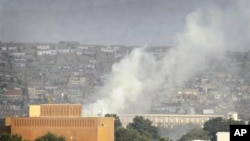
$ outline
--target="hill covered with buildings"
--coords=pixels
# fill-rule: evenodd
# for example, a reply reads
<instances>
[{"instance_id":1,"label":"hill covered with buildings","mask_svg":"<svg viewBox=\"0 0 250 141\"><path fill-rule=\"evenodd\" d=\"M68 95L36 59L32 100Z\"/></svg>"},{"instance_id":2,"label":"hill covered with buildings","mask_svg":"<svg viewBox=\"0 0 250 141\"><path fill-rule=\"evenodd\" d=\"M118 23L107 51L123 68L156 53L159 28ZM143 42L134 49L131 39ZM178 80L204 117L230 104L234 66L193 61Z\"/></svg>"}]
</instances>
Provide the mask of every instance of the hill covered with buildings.
<instances>
[{"instance_id":1,"label":"hill covered with buildings","mask_svg":"<svg viewBox=\"0 0 250 141\"><path fill-rule=\"evenodd\" d=\"M86 45L75 42L45 43L1 43L0 46L0 100L1 118L10 115L28 115L27 107L31 104L61 103L84 104L91 104L100 98L106 96L98 94L109 78L113 65L120 62L123 58L127 56L136 48L142 48L138 46L112 45ZM250 56L249 51L242 52L230 51L226 51L223 56L212 57L206 56L205 65L189 78L185 78L182 85L171 86L171 88L159 90L150 96L152 103L147 113L174 114L224 114L231 111L238 111L240 118L248 118L246 113L250 112L248 108L250 103L250 74L248 71L250 68ZM168 51L175 47L163 46L155 46L153 47L147 47L144 51L155 57L155 60L161 60ZM194 66L198 68L201 66Z\"/></svg>"}]
</instances>

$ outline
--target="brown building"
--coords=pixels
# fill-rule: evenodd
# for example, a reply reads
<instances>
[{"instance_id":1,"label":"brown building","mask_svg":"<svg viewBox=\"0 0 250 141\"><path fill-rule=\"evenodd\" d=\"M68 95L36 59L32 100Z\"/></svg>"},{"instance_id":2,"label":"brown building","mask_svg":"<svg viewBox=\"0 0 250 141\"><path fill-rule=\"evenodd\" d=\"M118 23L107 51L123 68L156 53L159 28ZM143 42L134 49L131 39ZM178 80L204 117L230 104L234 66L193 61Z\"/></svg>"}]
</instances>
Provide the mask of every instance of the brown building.
<instances>
[{"instance_id":1,"label":"brown building","mask_svg":"<svg viewBox=\"0 0 250 141\"><path fill-rule=\"evenodd\" d=\"M49 132L55 133L57 135L65 137L67 141L114 141L114 118L110 117L81 117L81 105L75 104L46 104L42 105L31 105L29 109L29 117L10 117L6 118L5 125L10 127L10 134L17 134L21 135L23 139L29 141L33 141L37 138L44 135Z\"/></svg>"}]
</instances>

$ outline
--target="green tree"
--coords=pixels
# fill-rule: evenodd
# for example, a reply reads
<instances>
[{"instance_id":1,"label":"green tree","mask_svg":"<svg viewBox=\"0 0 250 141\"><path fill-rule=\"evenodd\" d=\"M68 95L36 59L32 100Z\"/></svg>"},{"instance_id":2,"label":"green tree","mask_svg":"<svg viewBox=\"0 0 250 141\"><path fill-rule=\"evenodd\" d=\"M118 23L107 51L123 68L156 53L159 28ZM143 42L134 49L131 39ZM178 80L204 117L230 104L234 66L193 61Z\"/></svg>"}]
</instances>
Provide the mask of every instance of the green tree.
<instances>
[{"instance_id":1,"label":"green tree","mask_svg":"<svg viewBox=\"0 0 250 141\"><path fill-rule=\"evenodd\" d=\"M122 127L122 124L120 118L115 114L106 114L105 117L114 117L115 118L115 122L114 123L115 129L119 129L117 128Z\"/></svg>"},{"instance_id":2,"label":"green tree","mask_svg":"<svg viewBox=\"0 0 250 141\"><path fill-rule=\"evenodd\" d=\"M200 140L208 140L210 139L210 135L208 131L204 131L203 129L199 128L195 128L191 130L187 133L182 136L178 141L184 141L195 140L199 139Z\"/></svg>"},{"instance_id":3,"label":"green tree","mask_svg":"<svg viewBox=\"0 0 250 141\"><path fill-rule=\"evenodd\" d=\"M37 141L66 141L65 137L61 136L58 136L50 132L49 132L43 136L39 137L36 139L34 140Z\"/></svg>"},{"instance_id":4,"label":"green tree","mask_svg":"<svg viewBox=\"0 0 250 141\"><path fill-rule=\"evenodd\" d=\"M152 121L148 119L145 119L141 116L136 116L133 120L133 122L128 124L127 127L129 129L133 129L140 133L141 135L148 136L148 137L153 139L154 140L158 140L160 138L158 128L152 125Z\"/></svg>"},{"instance_id":5,"label":"green tree","mask_svg":"<svg viewBox=\"0 0 250 141\"><path fill-rule=\"evenodd\" d=\"M168 138L160 138L159 141L173 141L171 139L167 137Z\"/></svg>"},{"instance_id":6,"label":"green tree","mask_svg":"<svg viewBox=\"0 0 250 141\"><path fill-rule=\"evenodd\" d=\"M216 133L220 131L230 131L230 125L242 125L246 124L242 121L236 121L232 119L225 119L218 117L220 118L217 118L211 119L206 122L205 122L204 126L204 130L209 132L211 136L211 141L216 141Z\"/></svg>"},{"instance_id":7,"label":"green tree","mask_svg":"<svg viewBox=\"0 0 250 141\"><path fill-rule=\"evenodd\" d=\"M13 135L6 133L4 133L0 135L0 141L22 141L22 137L19 135L15 135L17 134Z\"/></svg>"},{"instance_id":8,"label":"green tree","mask_svg":"<svg viewBox=\"0 0 250 141\"><path fill-rule=\"evenodd\" d=\"M173 141L168 138L159 138L159 137L158 128L154 126L152 126L152 122L149 120L142 117L138 117L138 116L133 119L133 122L128 125L127 128L123 128L122 125L120 118L115 114L106 114L105 117L114 117L115 119L114 125L115 127L115 141L151 141L153 140L158 141L158 138L159 140L160 141Z\"/></svg>"},{"instance_id":9,"label":"green tree","mask_svg":"<svg viewBox=\"0 0 250 141\"><path fill-rule=\"evenodd\" d=\"M142 135L137 131L133 129L119 128L118 128L116 132L116 136L115 141L151 141L151 138L148 137L144 135Z\"/></svg>"}]
</instances>

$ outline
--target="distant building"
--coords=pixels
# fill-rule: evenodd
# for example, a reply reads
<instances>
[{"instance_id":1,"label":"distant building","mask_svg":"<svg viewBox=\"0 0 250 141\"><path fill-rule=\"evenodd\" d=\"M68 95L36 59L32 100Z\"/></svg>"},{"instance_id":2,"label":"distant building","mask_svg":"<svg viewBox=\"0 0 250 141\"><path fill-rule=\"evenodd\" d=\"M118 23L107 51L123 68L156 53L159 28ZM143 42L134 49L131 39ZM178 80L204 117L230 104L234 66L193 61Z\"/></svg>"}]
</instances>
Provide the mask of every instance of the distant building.
<instances>
[{"instance_id":1,"label":"distant building","mask_svg":"<svg viewBox=\"0 0 250 141\"><path fill-rule=\"evenodd\" d=\"M140 114L137 116L141 116L147 119L150 119L153 123L153 125L160 127L173 127L177 125L193 124L201 126L203 126L205 122L211 119L219 117L223 118L224 116L224 115L206 114L167 114ZM124 126L125 126L129 123L132 122L134 117L138 115L132 114L121 114L119 116L123 125Z\"/></svg>"},{"instance_id":2,"label":"distant building","mask_svg":"<svg viewBox=\"0 0 250 141\"><path fill-rule=\"evenodd\" d=\"M230 119L235 120L239 120L238 117L238 113L233 111L234 112L230 112L227 114L227 118Z\"/></svg>"},{"instance_id":3,"label":"distant building","mask_svg":"<svg viewBox=\"0 0 250 141\"><path fill-rule=\"evenodd\" d=\"M28 93L30 102L34 101L39 100L41 101L44 97L44 95L46 92L44 89L38 86L28 86Z\"/></svg>"},{"instance_id":4,"label":"distant building","mask_svg":"<svg viewBox=\"0 0 250 141\"><path fill-rule=\"evenodd\" d=\"M69 78L69 84L82 85L84 85L86 82L86 78L84 77L77 76L73 76Z\"/></svg>"},{"instance_id":5,"label":"distant building","mask_svg":"<svg viewBox=\"0 0 250 141\"><path fill-rule=\"evenodd\" d=\"M114 141L114 118L110 117L81 117L82 110L81 105L77 104L45 104L41 105L30 105L29 110L29 117L5 117L5 126L0 126L0 131L9 133L21 135L24 140L28 140L32 141L39 137L44 135L49 132L55 133L56 135L63 136L68 140L81 141Z\"/></svg>"},{"instance_id":6,"label":"distant building","mask_svg":"<svg viewBox=\"0 0 250 141\"><path fill-rule=\"evenodd\" d=\"M114 49L110 46L105 47L101 48L101 51L107 53L113 53L114 51Z\"/></svg>"},{"instance_id":7,"label":"distant building","mask_svg":"<svg viewBox=\"0 0 250 141\"><path fill-rule=\"evenodd\" d=\"M203 109L203 114L214 114L214 109Z\"/></svg>"},{"instance_id":8,"label":"distant building","mask_svg":"<svg viewBox=\"0 0 250 141\"><path fill-rule=\"evenodd\" d=\"M37 46L37 54L38 56L47 55L56 55L57 54L57 50L56 49L49 46Z\"/></svg>"},{"instance_id":9,"label":"distant building","mask_svg":"<svg viewBox=\"0 0 250 141\"><path fill-rule=\"evenodd\" d=\"M21 88L17 88L13 89L5 89L4 94L5 97L9 99L18 100L22 100L23 94L23 92Z\"/></svg>"}]
</instances>

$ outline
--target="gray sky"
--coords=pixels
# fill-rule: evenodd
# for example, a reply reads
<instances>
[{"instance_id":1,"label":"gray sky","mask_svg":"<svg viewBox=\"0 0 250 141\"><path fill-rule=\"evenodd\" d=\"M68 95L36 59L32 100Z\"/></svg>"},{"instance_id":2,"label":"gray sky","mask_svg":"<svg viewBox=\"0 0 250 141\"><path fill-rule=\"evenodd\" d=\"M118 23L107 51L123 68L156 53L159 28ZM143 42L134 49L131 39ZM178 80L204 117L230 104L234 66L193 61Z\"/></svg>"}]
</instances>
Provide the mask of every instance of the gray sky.
<instances>
[{"instance_id":1,"label":"gray sky","mask_svg":"<svg viewBox=\"0 0 250 141\"><path fill-rule=\"evenodd\" d=\"M82 43L97 44L119 44L140 45L144 44L155 45L172 45L174 36L183 30L187 14L200 8L206 7L212 3L221 7L230 7L232 4L227 0L0 0L0 40L3 42L15 41L13 42L54 42L56 43L60 41L78 41Z\"/></svg>"}]
</instances>

